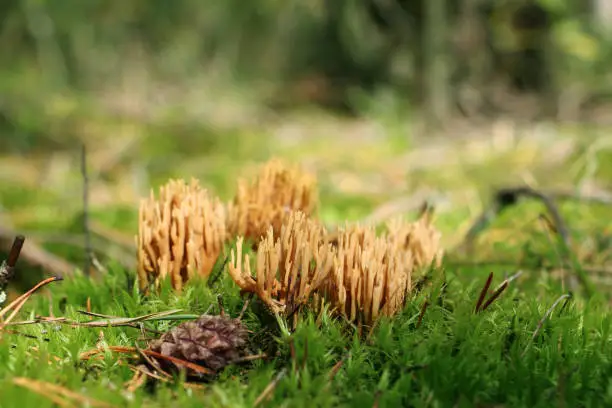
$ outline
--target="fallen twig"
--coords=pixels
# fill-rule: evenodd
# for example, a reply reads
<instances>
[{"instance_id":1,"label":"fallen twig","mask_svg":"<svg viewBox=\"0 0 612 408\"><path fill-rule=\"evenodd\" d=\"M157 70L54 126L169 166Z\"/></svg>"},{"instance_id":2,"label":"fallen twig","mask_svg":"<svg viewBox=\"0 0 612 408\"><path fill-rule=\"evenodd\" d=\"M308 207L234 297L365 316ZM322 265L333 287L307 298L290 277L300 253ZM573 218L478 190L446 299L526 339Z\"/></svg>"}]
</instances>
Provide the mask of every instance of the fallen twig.
<instances>
[{"instance_id":1,"label":"fallen twig","mask_svg":"<svg viewBox=\"0 0 612 408\"><path fill-rule=\"evenodd\" d=\"M517 262L512 260L506 260L502 259L496 260L495 259L478 261L455 261L451 259L447 259L445 263L447 266L458 267L489 267L496 266L503 267L505 266L527 270L534 270L538 269L543 270L554 270L559 269L559 265L533 265L526 263ZM590 265L582 266L582 270L588 273L603 275L612 275L612 268L600 267Z\"/></svg>"},{"instance_id":2,"label":"fallen twig","mask_svg":"<svg viewBox=\"0 0 612 408\"><path fill-rule=\"evenodd\" d=\"M174 357L162 354L152 350L145 349L141 351L150 356L155 357L159 359L166 360L176 365L191 369L192 370L199 374L210 375L216 374L214 371L200 365L184 360Z\"/></svg>"},{"instance_id":3,"label":"fallen twig","mask_svg":"<svg viewBox=\"0 0 612 408\"><path fill-rule=\"evenodd\" d=\"M114 405L97 400L52 383L35 380L23 377L17 377L12 380L14 384L28 389L40 395L49 399L58 405L65 407L88 406L93 407L110 408L114 407Z\"/></svg>"},{"instance_id":4,"label":"fallen twig","mask_svg":"<svg viewBox=\"0 0 612 408\"><path fill-rule=\"evenodd\" d=\"M469 230L460 248L470 253L472 250L473 243L477 235L488 226L491 222L501 211L509 206L516 204L521 197L533 198L541 201L545 206L552 219L550 223L551 227L559 237L562 248L562 260L564 264L573 265L573 270L581 284L586 296L590 296L593 290L592 286L584 272L576 263L571 248L571 239L569 230L559 211L557 206L554 202L552 197L567 197L567 194L544 193L529 187L512 187L498 190L495 195L493 204L479 217Z\"/></svg>"},{"instance_id":5,"label":"fallen twig","mask_svg":"<svg viewBox=\"0 0 612 408\"><path fill-rule=\"evenodd\" d=\"M529 342L530 346L538 335L541 329L546 321L550 316L556 307L560 302L564 300L569 301L572 297L572 293L567 293L562 295L558 298L555 301L540 320ZM521 357L524 357L529 348L530 347L526 347L521 354Z\"/></svg>"},{"instance_id":6,"label":"fallen twig","mask_svg":"<svg viewBox=\"0 0 612 408\"><path fill-rule=\"evenodd\" d=\"M47 251L29 239L27 245L24 245L20 252L20 260L34 266L40 267L54 275L58 276L71 275L76 268L73 264ZM15 236L15 232L0 225L0 247L8 247L10 242L12 242Z\"/></svg>"},{"instance_id":7,"label":"fallen twig","mask_svg":"<svg viewBox=\"0 0 612 408\"><path fill-rule=\"evenodd\" d=\"M257 398L254 403L253 408L257 406L271 395L276 387L280 381L286 374L286 370L284 367L267 386Z\"/></svg>"},{"instance_id":8,"label":"fallen twig","mask_svg":"<svg viewBox=\"0 0 612 408\"><path fill-rule=\"evenodd\" d=\"M62 277L50 277L40 282L28 291L16 299L0 311L0 330L14 318L19 311L31 296L35 292L42 287L53 282L62 280ZM9 312L12 308L13 312L5 319L7 320L2 320L5 314Z\"/></svg>"},{"instance_id":9,"label":"fallen twig","mask_svg":"<svg viewBox=\"0 0 612 408\"><path fill-rule=\"evenodd\" d=\"M529 187L524 186L522 187L511 187L499 189L494 195L493 204L483 212L474 223L467 233L461 246L470 251L475 237L486 228L498 214L508 207L516 204L522 196L539 200L544 204L551 216L556 230L562 239L566 247L569 248L571 243L568 229L556 205L553 200L549 195Z\"/></svg>"},{"instance_id":10,"label":"fallen twig","mask_svg":"<svg viewBox=\"0 0 612 408\"><path fill-rule=\"evenodd\" d=\"M161 366L156 360L151 358L146 354L142 348L136 347L136 349L143 359L154 368L159 372L167 379L171 379L172 375L165 371Z\"/></svg>"},{"instance_id":11,"label":"fallen twig","mask_svg":"<svg viewBox=\"0 0 612 408\"><path fill-rule=\"evenodd\" d=\"M85 143L81 148L81 170L82 182L83 206L82 217L85 248L85 260L83 273L87 276L89 276L93 260L93 251L91 243L91 235L89 225L89 199L88 195L89 183L87 172L87 164L86 160L87 154Z\"/></svg>"},{"instance_id":12,"label":"fallen twig","mask_svg":"<svg viewBox=\"0 0 612 408\"><path fill-rule=\"evenodd\" d=\"M2 292L8 285L13 278L15 274L15 267L22 249L25 238L23 235L17 235L14 239L13 243L9 252L8 257L6 261L0 264L0 292ZM4 301L0 301L1 304Z\"/></svg>"},{"instance_id":13,"label":"fallen twig","mask_svg":"<svg viewBox=\"0 0 612 408\"><path fill-rule=\"evenodd\" d=\"M267 358L269 356L265 353L260 353L262 354L255 354L247 356L241 357L235 359L230 361L230 364L239 364L243 363Z\"/></svg>"},{"instance_id":14,"label":"fallen twig","mask_svg":"<svg viewBox=\"0 0 612 408\"><path fill-rule=\"evenodd\" d=\"M50 323L58 323L72 326L73 327L87 327L91 328L112 327L130 327L146 331L152 333L160 334L161 332L144 327L142 323L147 321L166 320L193 320L200 316L194 315L175 315L180 309L163 311L135 317L118 317L105 315L84 311L78 311L85 315L102 318L97 320L91 320L84 322L68 319L64 317L57 318L49 317L39 317L30 320L14 322L6 321L3 325L10 326Z\"/></svg>"},{"instance_id":15,"label":"fallen twig","mask_svg":"<svg viewBox=\"0 0 612 408\"><path fill-rule=\"evenodd\" d=\"M226 267L229 261L229 257L227 254L224 258L222 263L219 268L214 268L213 270L209 276L207 282L206 282L208 287L211 287L218 281L221 276L223 271Z\"/></svg>"},{"instance_id":16,"label":"fallen twig","mask_svg":"<svg viewBox=\"0 0 612 408\"><path fill-rule=\"evenodd\" d=\"M176 309L172 310L152 313L135 317L120 317L106 318L84 322L78 322L69 320L65 320L64 322L85 327L114 327L130 325L135 323L153 320L154 319L164 317L175 314L181 311L181 309Z\"/></svg>"},{"instance_id":17,"label":"fallen twig","mask_svg":"<svg viewBox=\"0 0 612 408\"><path fill-rule=\"evenodd\" d=\"M7 259L7 266L11 268L15 267L22 249L25 239L24 235L17 235L15 238Z\"/></svg>"},{"instance_id":18,"label":"fallen twig","mask_svg":"<svg viewBox=\"0 0 612 408\"><path fill-rule=\"evenodd\" d=\"M98 347L81 353L79 357L80 360L88 360L93 357L108 350L114 352L123 354L127 354L131 353L138 357L138 352L135 347L119 346L105 346L104 348Z\"/></svg>"}]
</instances>

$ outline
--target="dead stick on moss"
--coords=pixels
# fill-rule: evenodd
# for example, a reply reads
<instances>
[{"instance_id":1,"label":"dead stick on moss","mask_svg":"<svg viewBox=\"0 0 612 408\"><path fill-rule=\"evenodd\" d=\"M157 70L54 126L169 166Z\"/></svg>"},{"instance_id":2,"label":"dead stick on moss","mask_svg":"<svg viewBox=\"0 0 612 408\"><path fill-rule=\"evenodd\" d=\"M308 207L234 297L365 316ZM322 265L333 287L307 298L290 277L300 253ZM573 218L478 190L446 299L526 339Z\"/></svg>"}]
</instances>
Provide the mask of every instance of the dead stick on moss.
<instances>
[{"instance_id":1,"label":"dead stick on moss","mask_svg":"<svg viewBox=\"0 0 612 408\"><path fill-rule=\"evenodd\" d=\"M30 239L27 245L24 245L20 252L20 260L29 264L30 265L40 267L57 276L70 275L75 268L75 266L69 262L47 251L35 243ZM15 232L0 225L0 247L8 247L8 243L14 240Z\"/></svg>"},{"instance_id":2,"label":"dead stick on moss","mask_svg":"<svg viewBox=\"0 0 612 408\"><path fill-rule=\"evenodd\" d=\"M263 359L265 359L269 356L265 353L261 353L259 354L255 354L247 356L237 358L230 361L231 364L240 364L253 361Z\"/></svg>"},{"instance_id":3,"label":"dead stick on moss","mask_svg":"<svg viewBox=\"0 0 612 408\"><path fill-rule=\"evenodd\" d=\"M2 291L10 282L14 277L15 273L15 267L22 249L25 238L23 235L17 235L14 239L13 243L9 252L7 260L0 265L0 291Z\"/></svg>"},{"instance_id":4,"label":"dead stick on moss","mask_svg":"<svg viewBox=\"0 0 612 408\"><path fill-rule=\"evenodd\" d=\"M53 402L58 403L63 406L75 406L71 404L81 403L78 405L84 405L94 407L113 407L113 405L91 398L55 384L35 380L23 377L18 377L13 379L14 384L28 389L52 400ZM59 399L60 396L68 400Z\"/></svg>"},{"instance_id":5,"label":"dead stick on moss","mask_svg":"<svg viewBox=\"0 0 612 408\"><path fill-rule=\"evenodd\" d=\"M572 297L572 293L566 293L557 298L550 308L546 312L539 322L529 342L528 346L532 344L535 339L538 335L547 319L548 319L556 307L560 302L564 300L568 301ZM530 347L525 347L520 357L524 357L529 348Z\"/></svg>"},{"instance_id":6,"label":"dead stick on moss","mask_svg":"<svg viewBox=\"0 0 612 408\"><path fill-rule=\"evenodd\" d=\"M548 218L545 214L541 214L538 219L542 225L542 227L546 234L547 239L555 254L558 260L561 271L561 280L562 290L565 291L566 283L566 268L572 268L571 263L568 263L566 259L562 256L555 244L552 234L556 233L555 227ZM571 290L577 290L575 279L570 279L570 286Z\"/></svg>"},{"instance_id":7,"label":"dead stick on moss","mask_svg":"<svg viewBox=\"0 0 612 408\"><path fill-rule=\"evenodd\" d=\"M219 279L221 276L223 271L226 267L229 261L229 256L226 255L223 260L222 264L219 268L215 268L209 276L207 282L206 282L208 287L212 287Z\"/></svg>"},{"instance_id":8,"label":"dead stick on moss","mask_svg":"<svg viewBox=\"0 0 612 408\"><path fill-rule=\"evenodd\" d=\"M286 370L284 367L267 386L257 398L254 403L252 407L256 407L260 404L271 395L276 387L280 381L286 374Z\"/></svg>"},{"instance_id":9,"label":"dead stick on moss","mask_svg":"<svg viewBox=\"0 0 612 408\"><path fill-rule=\"evenodd\" d=\"M568 249L571 243L568 229L556 205L550 196L532 188L528 187L512 187L500 189L495 193L493 203L489 208L485 210L468 231L462 245L465 249L470 250L474 240L493 220L498 214L508 207L515 205L521 197L533 198L542 202L546 207L552 218L557 231Z\"/></svg>"},{"instance_id":10,"label":"dead stick on moss","mask_svg":"<svg viewBox=\"0 0 612 408\"><path fill-rule=\"evenodd\" d=\"M172 378L172 375L171 375L162 369L161 365L155 360L149 357L140 347L136 346L135 348L142 358L149 364L166 378Z\"/></svg>"},{"instance_id":11,"label":"dead stick on moss","mask_svg":"<svg viewBox=\"0 0 612 408\"><path fill-rule=\"evenodd\" d=\"M2 319L6 313L13 309L13 311L6 320L0 323L0 330L5 325L11 321L18 312L23 306L27 300L31 297L33 293L42 287L50 283L62 280L62 278L58 277L50 277L40 282L28 291L16 299L0 311L0 319Z\"/></svg>"},{"instance_id":12,"label":"dead stick on moss","mask_svg":"<svg viewBox=\"0 0 612 408\"><path fill-rule=\"evenodd\" d=\"M185 367L190 369L200 374L210 375L214 375L215 372L207 368L197 364L185 360L170 356L162 354L158 352L149 349L145 349L141 351L149 356L154 357L158 359L166 360L175 364L176 365Z\"/></svg>"},{"instance_id":13,"label":"dead stick on moss","mask_svg":"<svg viewBox=\"0 0 612 408\"><path fill-rule=\"evenodd\" d=\"M83 271L86 276L90 276L90 269L92 264L93 252L91 241L91 235L89 225L89 199L88 195L89 183L87 171L87 153L85 144L83 144L81 148L81 165L82 187L82 201L83 209L82 214L83 230L85 242L85 254L84 269Z\"/></svg>"},{"instance_id":14,"label":"dead stick on moss","mask_svg":"<svg viewBox=\"0 0 612 408\"><path fill-rule=\"evenodd\" d=\"M512 260L506 260L502 259L496 260L495 259L478 261L473 262L469 261L455 261L451 259L447 259L446 264L447 266L456 267L468 267L472 268L477 267L502 267L506 266L515 267L527 270L555 270L559 268L558 265L530 265L526 263L517 262ZM599 267L586 265L582 267L585 272L600 275L608 275L612 274L612 268Z\"/></svg>"},{"instance_id":15,"label":"dead stick on moss","mask_svg":"<svg viewBox=\"0 0 612 408\"><path fill-rule=\"evenodd\" d=\"M252 299L254 294L253 293L249 293L246 300L245 301L241 310L238 317L238 320L242 320L250 302Z\"/></svg>"},{"instance_id":16,"label":"dead stick on moss","mask_svg":"<svg viewBox=\"0 0 612 408\"><path fill-rule=\"evenodd\" d=\"M25 239L24 235L17 235L15 238L7 259L7 265L12 268L15 267L20 255Z\"/></svg>"},{"instance_id":17,"label":"dead stick on moss","mask_svg":"<svg viewBox=\"0 0 612 408\"><path fill-rule=\"evenodd\" d=\"M569 230L558 209L553 199L553 194L547 194L529 187L514 187L501 189L497 191L494 198L494 202L476 221L469 230L464 240L459 249L470 253L472 250L473 243L477 235L484 230L499 213L506 208L516 204L521 197L533 198L542 202L546 208L552 219L551 225L559 237L562 245L564 261L571 265L573 258L571 248L571 240ZM587 297L591 295L593 291L592 285L582 269L574 267L573 271L581 284L584 292Z\"/></svg>"}]
</instances>

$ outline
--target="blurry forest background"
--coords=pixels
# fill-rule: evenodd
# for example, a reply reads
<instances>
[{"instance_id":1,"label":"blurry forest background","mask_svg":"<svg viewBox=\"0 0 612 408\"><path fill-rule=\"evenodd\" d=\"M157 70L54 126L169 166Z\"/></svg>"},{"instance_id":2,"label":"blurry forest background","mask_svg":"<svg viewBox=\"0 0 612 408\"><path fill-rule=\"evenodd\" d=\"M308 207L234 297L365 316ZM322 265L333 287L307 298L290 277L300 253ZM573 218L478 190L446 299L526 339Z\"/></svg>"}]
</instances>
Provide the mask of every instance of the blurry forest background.
<instances>
[{"instance_id":1,"label":"blurry forest background","mask_svg":"<svg viewBox=\"0 0 612 408\"><path fill-rule=\"evenodd\" d=\"M268 0L208 2L193 0L76 1L6 0L0 7L0 48L0 121L3 133L20 137L17 146L43 133L52 138L70 138L70 121L87 109L115 121L126 117L146 122L180 115L181 123L262 121L286 110L315 105L351 115L363 115L379 109L393 115L427 114L430 124L443 127L449 118L460 116L477 119L509 115L516 118L609 121L606 112L612 96L612 36L612 7L607 0L430 0L323 0L289 1Z\"/></svg>"},{"instance_id":2,"label":"blurry forest background","mask_svg":"<svg viewBox=\"0 0 612 408\"><path fill-rule=\"evenodd\" d=\"M133 267L133 236L137 230L137 200L170 177L197 177L227 199L235 192L235 177L249 175L256 164L274 154L297 159L320 176L324 220L357 219L377 209L384 213L386 203L417 209L424 199L434 200L441 214L450 209L445 229L459 237L490 196L490 188L507 182L570 186L593 190L610 184L610 141L593 143L612 121L612 3L608 0L229 0L218 1L170 0L2 0L0 8L0 229L18 229L67 259L79 262L72 248L82 244L82 180L79 145L85 142L88 152L91 227L97 252ZM451 143L467 135L491 136L493 142L484 145ZM434 147L415 150L417 137L444 141ZM523 125L520 139L509 123ZM555 130L538 125L554 123Z\"/></svg>"}]
</instances>

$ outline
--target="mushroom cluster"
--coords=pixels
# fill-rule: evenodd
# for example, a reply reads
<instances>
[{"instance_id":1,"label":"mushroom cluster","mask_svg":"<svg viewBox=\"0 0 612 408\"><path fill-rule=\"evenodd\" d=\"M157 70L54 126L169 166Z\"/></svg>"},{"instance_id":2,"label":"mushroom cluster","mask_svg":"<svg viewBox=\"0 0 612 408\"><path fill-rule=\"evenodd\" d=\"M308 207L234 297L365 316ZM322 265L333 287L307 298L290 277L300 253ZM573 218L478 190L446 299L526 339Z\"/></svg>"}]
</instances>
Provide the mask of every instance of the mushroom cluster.
<instances>
[{"instance_id":1,"label":"mushroom cluster","mask_svg":"<svg viewBox=\"0 0 612 408\"><path fill-rule=\"evenodd\" d=\"M275 236L273 226L269 227L267 234L260 242L256 250L255 275L251 271L249 255L242 256L243 237L239 237L236 244L236 252L232 251L228 270L231 277L243 291L255 293L268 308L274 313L290 315L300 306L309 302L311 295L327 281L333 267L335 250L327 240L324 228L317 222L308 218L303 212L291 212L281 229L280 234Z\"/></svg>"},{"instance_id":2,"label":"mushroom cluster","mask_svg":"<svg viewBox=\"0 0 612 408\"><path fill-rule=\"evenodd\" d=\"M139 211L139 228L137 238L138 278L141 290L146 290L151 285L158 287L163 278L170 277L173 289L180 291L186 281L195 275L208 276L212 270L222 250L227 237L225 208L218 198L213 197L199 185L198 180L192 179L189 185L183 180L171 180L161 188L157 200L152 191L149 198L141 201Z\"/></svg>"},{"instance_id":3,"label":"mushroom cluster","mask_svg":"<svg viewBox=\"0 0 612 408\"><path fill-rule=\"evenodd\" d=\"M179 291L192 276L209 276L226 244L235 239L236 243L227 269L230 277L243 291L255 294L271 312L297 319L295 311L302 306L310 305L318 309L325 302L334 310L354 322L371 326L380 316L392 316L401 310L412 293L416 274L426 273L431 266L439 267L442 259L441 234L433 225L431 212L425 212L413 223L399 218L389 221L384 232L378 235L374 227L347 224L334 233L334 238L314 216L317 200L316 179L296 167L291 167L278 160L272 160L263 166L252 182L241 180L233 201L224 206L218 198L212 196L194 180L189 184L181 180L172 180L160 188L159 199L152 195L141 202L139 214L138 249L138 276L141 289L146 289L151 285L158 287L161 280L169 276L175 289ZM253 253L243 253L245 240L251 240Z\"/></svg>"},{"instance_id":4,"label":"mushroom cluster","mask_svg":"<svg viewBox=\"0 0 612 408\"><path fill-rule=\"evenodd\" d=\"M228 207L228 231L233 236L242 236L253 241L255 245L266 235L269 227L271 226L275 236L279 234L283 223L288 217L290 212L298 210L309 216L314 214L318 199L315 176L304 172L299 166L290 166L278 159L272 159L263 166L253 181L239 179L235 197Z\"/></svg>"}]
</instances>

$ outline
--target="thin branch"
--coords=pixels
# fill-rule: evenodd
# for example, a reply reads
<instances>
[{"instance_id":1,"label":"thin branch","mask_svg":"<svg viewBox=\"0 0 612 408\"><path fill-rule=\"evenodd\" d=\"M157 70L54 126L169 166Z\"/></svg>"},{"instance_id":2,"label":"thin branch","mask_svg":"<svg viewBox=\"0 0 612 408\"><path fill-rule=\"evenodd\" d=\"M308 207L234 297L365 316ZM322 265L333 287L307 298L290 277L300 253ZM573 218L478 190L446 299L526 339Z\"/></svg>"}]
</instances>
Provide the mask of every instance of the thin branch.
<instances>
[{"instance_id":1,"label":"thin branch","mask_svg":"<svg viewBox=\"0 0 612 408\"><path fill-rule=\"evenodd\" d=\"M93 257L93 251L91 241L91 236L89 224L89 183L87 171L87 153L85 144L83 144L81 148L81 165L82 187L82 198L83 210L82 214L83 230L85 242L85 258L84 269L83 271L86 276L90 276L90 269L92 265Z\"/></svg>"},{"instance_id":2,"label":"thin branch","mask_svg":"<svg viewBox=\"0 0 612 408\"><path fill-rule=\"evenodd\" d=\"M530 346L538 335L547 319L548 319L556 307L560 302L564 300L569 301L572 297L572 293L567 293L562 295L558 298L556 300L552 305L546 312L539 322L530 340L529 344ZM524 357L529 348L530 347L525 347L520 357Z\"/></svg>"},{"instance_id":3,"label":"thin branch","mask_svg":"<svg viewBox=\"0 0 612 408\"><path fill-rule=\"evenodd\" d=\"M78 405L104 408L109 407L113 408L113 405L108 403L97 400L82 394L77 393L59 385L22 377L18 377L13 379L14 384L28 389L50 399L55 402L61 405L72 406L73 403L80 403ZM66 398L62 399L56 398L60 396Z\"/></svg>"},{"instance_id":4,"label":"thin branch","mask_svg":"<svg viewBox=\"0 0 612 408\"><path fill-rule=\"evenodd\" d=\"M24 245L20 252L20 260L30 265L40 267L45 270L56 276L70 275L76 268L73 264L47 251L43 248L35 243L31 240L29 240L28 245ZM15 236L15 232L0 225L0 247L9 247L8 243L13 241Z\"/></svg>"},{"instance_id":5,"label":"thin branch","mask_svg":"<svg viewBox=\"0 0 612 408\"><path fill-rule=\"evenodd\" d=\"M24 235L17 235L15 238L7 259L7 263L8 267L13 268L15 267L20 255L25 239Z\"/></svg>"},{"instance_id":6,"label":"thin branch","mask_svg":"<svg viewBox=\"0 0 612 408\"><path fill-rule=\"evenodd\" d=\"M252 407L256 407L269 397L273 392L276 387L280 381L286 374L286 370L284 367L267 386L257 398L254 403Z\"/></svg>"},{"instance_id":7,"label":"thin branch","mask_svg":"<svg viewBox=\"0 0 612 408\"><path fill-rule=\"evenodd\" d=\"M269 356L265 353L261 353L259 354L255 354L237 358L230 361L230 364L239 364L243 363L257 360L261 359L265 359Z\"/></svg>"},{"instance_id":8,"label":"thin branch","mask_svg":"<svg viewBox=\"0 0 612 408\"><path fill-rule=\"evenodd\" d=\"M525 197L535 199L541 201L546 208L552 219L551 225L560 239L563 251L563 260L568 264L574 264L574 273L580 282L583 290L586 296L590 296L593 291L592 286L588 278L584 273L584 270L577 266L571 248L571 239L569 230L559 211L557 206L553 200L554 193L547 194L529 187L512 187L500 189L496 192L493 203L476 221L469 230L463 242L460 246L461 249L471 252L474 240L479 233L483 231L502 210L517 203L521 197ZM557 197L562 196L557 193Z\"/></svg>"},{"instance_id":9,"label":"thin branch","mask_svg":"<svg viewBox=\"0 0 612 408\"><path fill-rule=\"evenodd\" d=\"M560 267L557 265L531 265L527 263L516 262L512 260L496 259L477 261L455 261L447 258L446 263L447 266L458 267L491 267L495 266L502 267L506 266L515 268L519 268L527 270L555 270ZM587 265L580 268L584 271L588 273L602 275L612 275L612 268L600 267L589 265Z\"/></svg>"},{"instance_id":10,"label":"thin branch","mask_svg":"<svg viewBox=\"0 0 612 408\"><path fill-rule=\"evenodd\" d=\"M40 282L32 288L5 307L0 311L0 319L2 319L6 313L7 313L13 308L13 312L9 315L5 321L0 322L0 329L2 329L6 324L10 322L27 301L37 290L46 285L63 279L60 277L50 277Z\"/></svg>"},{"instance_id":11,"label":"thin branch","mask_svg":"<svg viewBox=\"0 0 612 408\"><path fill-rule=\"evenodd\" d=\"M6 262L2 262L0 265L0 291L2 291L10 282L14 277L15 273L15 266L18 260L25 239L23 235L17 235L14 240L7 259Z\"/></svg>"},{"instance_id":12,"label":"thin branch","mask_svg":"<svg viewBox=\"0 0 612 408\"><path fill-rule=\"evenodd\" d=\"M214 268L211 274L208 278L207 283L207 287L211 287L218 281L221 276L223 271L226 267L229 261L229 256L226 255L220 267L218 268Z\"/></svg>"},{"instance_id":13,"label":"thin branch","mask_svg":"<svg viewBox=\"0 0 612 408\"><path fill-rule=\"evenodd\" d=\"M505 209L518 203L520 198L525 197L535 199L540 201L544 204L551 216L557 232L568 249L571 243L569 231L558 209L551 196L542 192L529 187L524 186L522 187L510 187L497 190L494 196L493 204L479 217L468 231L462 245L469 250L473 242L478 234L488 227L495 217Z\"/></svg>"},{"instance_id":14,"label":"thin branch","mask_svg":"<svg viewBox=\"0 0 612 408\"><path fill-rule=\"evenodd\" d=\"M163 369L159 363L159 362L154 359L153 359L144 352L144 350L139 347L136 346L135 348L142 358L155 369L160 373L167 379L171 379L172 375L167 372Z\"/></svg>"},{"instance_id":15,"label":"thin branch","mask_svg":"<svg viewBox=\"0 0 612 408\"><path fill-rule=\"evenodd\" d=\"M243 305L238 317L238 320L242 320L243 317L252 299L254 294L253 293L249 293L249 294Z\"/></svg>"}]
</instances>

